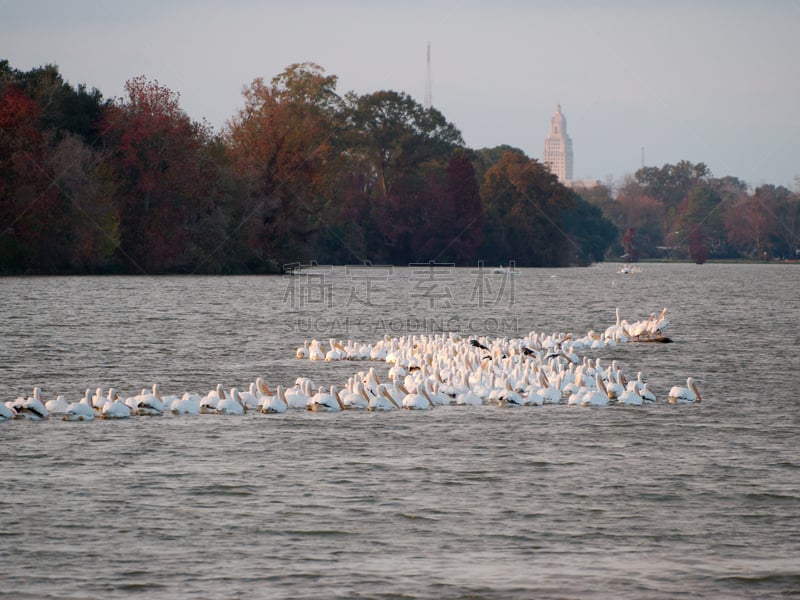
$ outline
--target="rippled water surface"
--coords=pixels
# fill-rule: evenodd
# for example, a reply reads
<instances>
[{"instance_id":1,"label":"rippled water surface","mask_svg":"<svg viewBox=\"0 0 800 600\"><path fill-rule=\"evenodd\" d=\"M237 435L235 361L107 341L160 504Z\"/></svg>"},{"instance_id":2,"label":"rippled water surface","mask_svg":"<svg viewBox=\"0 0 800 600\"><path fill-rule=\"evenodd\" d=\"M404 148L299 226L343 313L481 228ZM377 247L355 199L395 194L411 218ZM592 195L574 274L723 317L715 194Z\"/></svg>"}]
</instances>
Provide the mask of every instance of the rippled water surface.
<instances>
[{"instance_id":1,"label":"rippled water surface","mask_svg":"<svg viewBox=\"0 0 800 600\"><path fill-rule=\"evenodd\" d=\"M798 372L800 269L790 265L644 265L641 273L621 276L611 264L571 270L522 270L515 278L487 277L473 269L444 269L431 280L413 269L320 271L318 277L10 278L0 280L0 392L7 401L40 385L48 398L60 393L76 401L87 387L114 386L129 396L157 381L169 394L245 385L262 375L272 387L306 374L319 383L340 385L368 364L297 361L293 350L307 338L377 338L442 328L514 338L532 331L602 331L613 322L615 306L631 321L668 306L673 344L632 344L587 353L644 373L662 401L649 408L551 406L519 409L440 407L428 412L314 414L299 410L282 415L157 417L83 423L14 421L0 424L0 554L3 564L0 596L9 598L222 597L262 598L653 598L676 597L761 598L800 595L800 378ZM674 406L662 402L670 386L684 382L694 375L704 395L700 406Z\"/></svg>"}]
</instances>

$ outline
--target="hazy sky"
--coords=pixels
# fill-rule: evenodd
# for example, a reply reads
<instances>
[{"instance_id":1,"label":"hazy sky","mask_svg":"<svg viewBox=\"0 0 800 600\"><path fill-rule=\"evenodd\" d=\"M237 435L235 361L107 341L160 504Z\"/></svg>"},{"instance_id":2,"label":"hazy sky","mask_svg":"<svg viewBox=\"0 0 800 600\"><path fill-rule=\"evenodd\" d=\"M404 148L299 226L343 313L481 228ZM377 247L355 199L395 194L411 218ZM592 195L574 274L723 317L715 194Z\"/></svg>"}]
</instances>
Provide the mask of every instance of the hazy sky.
<instances>
[{"instance_id":1,"label":"hazy sky","mask_svg":"<svg viewBox=\"0 0 800 600\"><path fill-rule=\"evenodd\" d=\"M106 98L122 96L124 81L141 74L181 94L181 106L194 120L206 119L218 129L243 106L241 90L259 76L268 81L292 63L312 61L339 78L338 91L364 93L387 89L405 91L422 103L425 95L427 42L431 43L433 104L460 129L468 146L476 148L510 144L539 159L554 107L560 102L574 143L574 177L619 180L643 164L658 166L683 160L706 163L715 176L735 175L756 186L765 183L793 186L800 166L800 0L738 1L513 1L374 1L140 0L0 0L0 55L21 71L54 62L68 82L98 88Z\"/></svg>"}]
</instances>

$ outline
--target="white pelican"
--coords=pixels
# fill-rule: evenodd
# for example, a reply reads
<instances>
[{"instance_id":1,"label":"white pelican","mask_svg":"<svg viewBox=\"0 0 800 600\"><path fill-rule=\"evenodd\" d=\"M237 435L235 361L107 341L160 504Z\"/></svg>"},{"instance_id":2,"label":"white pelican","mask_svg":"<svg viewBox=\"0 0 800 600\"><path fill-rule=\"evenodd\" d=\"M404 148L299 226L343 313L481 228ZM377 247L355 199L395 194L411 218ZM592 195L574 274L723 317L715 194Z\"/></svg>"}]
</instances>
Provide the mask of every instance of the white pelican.
<instances>
[{"instance_id":1,"label":"white pelican","mask_svg":"<svg viewBox=\"0 0 800 600\"><path fill-rule=\"evenodd\" d=\"M344 408L338 394L335 386L331 386L329 393L324 391L323 387L319 388L318 392L309 399L306 408L311 411L318 412L339 412Z\"/></svg>"},{"instance_id":2,"label":"white pelican","mask_svg":"<svg viewBox=\"0 0 800 600\"><path fill-rule=\"evenodd\" d=\"M216 389L209 391L207 395L200 399L200 414L207 414L214 413L220 400L225 397L225 393L222 384L217 384Z\"/></svg>"},{"instance_id":3,"label":"white pelican","mask_svg":"<svg viewBox=\"0 0 800 600\"><path fill-rule=\"evenodd\" d=\"M423 388L424 396L428 397L433 405L450 405L454 401L452 397L440 390L440 381L435 377L429 387L426 384Z\"/></svg>"},{"instance_id":4,"label":"white pelican","mask_svg":"<svg viewBox=\"0 0 800 600\"><path fill-rule=\"evenodd\" d=\"M191 415L200 414L201 408L201 402L202 398L196 393L185 392L181 398L174 399L170 406L170 411L174 414L186 414Z\"/></svg>"},{"instance_id":5,"label":"white pelican","mask_svg":"<svg viewBox=\"0 0 800 600\"><path fill-rule=\"evenodd\" d=\"M249 386L249 390L240 392L240 399L245 410L254 410L259 408L263 401L262 396L263 393L259 393L256 382L251 382Z\"/></svg>"},{"instance_id":6,"label":"white pelican","mask_svg":"<svg viewBox=\"0 0 800 600\"><path fill-rule=\"evenodd\" d=\"M344 348L340 343L333 339L330 339L329 342L330 349L327 353L326 351L324 360L327 362L343 360L348 356Z\"/></svg>"},{"instance_id":7,"label":"white pelican","mask_svg":"<svg viewBox=\"0 0 800 600\"><path fill-rule=\"evenodd\" d=\"M288 405L283 387L278 384L275 395L263 395L262 402L259 409L261 413L269 414L282 413L286 412Z\"/></svg>"},{"instance_id":8,"label":"white pelican","mask_svg":"<svg viewBox=\"0 0 800 600\"><path fill-rule=\"evenodd\" d=\"M664 331L670 326L670 322L666 316L667 308L665 307L662 311L659 316L650 320L647 333L649 338L659 340L663 338Z\"/></svg>"},{"instance_id":9,"label":"white pelican","mask_svg":"<svg viewBox=\"0 0 800 600\"><path fill-rule=\"evenodd\" d=\"M320 344L318 340L314 339L309 345L309 359L313 361L321 360L325 360L325 352L322 351Z\"/></svg>"},{"instance_id":10,"label":"white pelican","mask_svg":"<svg viewBox=\"0 0 800 600\"><path fill-rule=\"evenodd\" d=\"M306 407L311 396L312 384L311 380L298 378L298 382L291 388L284 391L284 398L289 409L302 409Z\"/></svg>"},{"instance_id":11,"label":"white pelican","mask_svg":"<svg viewBox=\"0 0 800 600\"><path fill-rule=\"evenodd\" d=\"M303 346L297 348L295 354L297 359L305 359L309 357L309 343L306 339Z\"/></svg>"},{"instance_id":12,"label":"white pelican","mask_svg":"<svg viewBox=\"0 0 800 600\"><path fill-rule=\"evenodd\" d=\"M141 394L127 399L126 403L131 409L134 414L141 416L159 416L163 414L164 404L161 398L158 384L154 383L152 387L152 393L146 389L142 389Z\"/></svg>"},{"instance_id":13,"label":"white pelican","mask_svg":"<svg viewBox=\"0 0 800 600\"><path fill-rule=\"evenodd\" d=\"M634 341L641 341L647 336L651 321L656 316L652 313L649 318L638 321L630 325L628 329L631 337Z\"/></svg>"},{"instance_id":14,"label":"white pelican","mask_svg":"<svg viewBox=\"0 0 800 600\"><path fill-rule=\"evenodd\" d=\"M345 409L353 409L358 410L367 408L369 404L368 398L365 397L362 391L363 387L363 383L360 381L354 381L351 377L348 387L340 394L340 398Z\"/></svg>"},{"instance_id":15,"label":"white pelican","mask_svg":"<svg viewBox=\"0 0 800 600\"><path fill-rule=\"evenodd\" d=\"M608 404L609 399L603 379L599 371L598 371L595 376L596 387L589 390L587 394L581 399L581 406L604 406Z\"/></svg>"},{"instance_id":16,"label":"white pelican","mask_svg":"<svg viewBox=\"0 0 800 600\"><path fill-rule=\"evenodd\" d=\"M129 406L120 400L115 388L110 388L107 397L107 401L103 406L100 417L104 419L119 419L126 418L131 416L131 410Z\"/></svg>"},{"instance_id":17,"label":"white pelican","mask_svg":"<svg viewBox=\"0 0 800 600\"><path fill-rule=\"evenodd\" d=\"M462 406L483 406L483 400L481 396L468 385L468 377L465 372L462 377L462 382L463 384L462 391L458 392L455 397L455 404Z\"/></svg>"},{"instance_id":18,"label":"white pelican","mask_svg":"<svg viewBox=\"0 0 800 600\"><path fill-rule=\"evenodd\" d=\"M367 410L372 411L386 411L399 408L401 408L387 390L385 384L380 384L376 395L370 398L367 395L366 388L361 388L364 392L365 398L369 399L369 404Z\"/></svg>"},{"instance_id":19,"label":"white pelican","mask_svg":"<svg viewBox=\"0 0 800 600\"><path fill-rule=\"evenodd\" d=\"M245 411L240 395L236 387L230 389L230 394L220 399L216 407L215 413L225 415L242 415Z\"/></svg>"},{"instance_id":20,"label":"white pelican","mask_svg":"<svg viewBox=\"0 0 800 600\"><path fill-rule=\"evenodd\" d=\"M59 395L54 399L49 400L44 404L50 414L57 415L64 415L70 405L70 403L66 401L65 397L63 395Z\"/></svg>"},{"instance_id":21,"label":"white pelican","mask_svg":"<svg viewBox=\"0 0 800 600\"><path fill-rule=\"evenodd\" d=\"M31 420L39 420L48 419L49 413L41 399L41 389L35 386L33 396L27 398L19 407L15 406L17 413L14 419Z\"/></svg>"},{"instance_id":22,"label":"white pelican","mask_svg":"<svg viewBox=\"0 0 800 600\"><path fill-rule=\"evenodd\" d=\"M405 378L408 374L407 370L403 366L395 364L389 369L388 376L390 379L394 380L402 378Z\"/></svg>"},{"instance_id":23,"label":"white pelican","mask_svg":"<svg viewBox=\"0 0 800 600\"><path fill-rule=\"evenodd\" d=\"M629 405L640 406L644 403L641 395L632 389L629 387L616 397L617 404L624 405Z\"/></svg>"},{"instance_id":24,"label":"white pelican","mask_svg":"<svg viewBox=\"0 0 800 600\"><path fill-rule=\"evenodd\" d=\"M104 393L103 387L97 387L94 393L91 397L91 405L98 413L102 411L103 406L108 402L108 398Z\"/></svg>"},{"instance_id":25,"label":"white pelican","mask_svg":"<svg viewBox=\"0 0 800 600\"><path fill-rule=\"evenodd\" d=\"M639 392L644 402L650 402L655 403L657 400L655 395L648 387L648 382L644 382L641 389Z\"/></svg>"},{"instance_id":26,"label":"white pelican","mask_svg":"<svg viewBox=\"0 0 800 600\"><path fill-rule=\"evenodd\" d=\"M402 401L402 408L410 410L428 410L434 406L434 404L428 394L424 385L419 393L407 394Z\"/></svg>"},{"instance_id":27,"label":"white pelican","mask_svg":"<svg viewBox=\"0 0 800 600\"><path fill-rule=\"evenodd\" d=\"M551 385L550 380L543 371L540 371L539 380L540 388L534 393L541 398L541 404L559 404L562 397L562 393L557 384L555 386Z\"/></svg>"},{"instance_id":28,"label":"white pelican","mask_svg":"<svg viewBox=\"0 0 800 600\"><path fill-rule=\"evenodd\" d=\"M701 403L701 394L696 386L693 377L687 378L686 387L674 386L670 389L668 397L669 403Z\"/></svg>"},{"instance_id":29,"label":"white pelican","mask_svg":"<svg viewBox=\"0 0 800 600\"><path fill-rule=\"evenodd\" d=\"M526 402L519 393L512 389L510 382L506 379L504 389L500 390L496 397L499 406L504 407L516 407L523 406Z\"/></svg>"},{"instance_id":30,"label":"white pelican","mask_svg":"<svg viewBox=\"0 0 800 600\"><path fill-rule=\"evenodd\" d=\"M8 420L14 419L17 413L17 412L13 407L8 405L10 403L0 403L0 422Z\"/></svg>"},{"instance_id":31,"label":"white pelican","mask_svg":"<svg viewBox=\"0 0 800 600\"><path fill-rule=\"evenodd\" d=\"M94 410L89 403L82 401L70 403L63 415L63 420L68 421L86 421L93 420L95 416Z\"/></svg>"},{"instance_id":32,"label":"white pelican","mask_svg":"<svg viewBox=\"0 0 800 600\"><path fill-rule=\"evenodd\" d=\"M410 391L402 384L398 384L396 380L388 383L383 386L386 392L392 397L396 404L401 405L404 398ZM416 388L414 392L419 391Z\"/></svg>"},{"instance_id":33,"label":"white pelican","mask_svg":"<svg viewBox=\"0 0 800 600\"><path fill-rule=\"evenodd\" d=\"M609 380L606 386L606 391L609 399L614 400L616 399L624 393L626 389L627 382L623 373L617 369L609 374Z\"/></svg>"}]
</instances>

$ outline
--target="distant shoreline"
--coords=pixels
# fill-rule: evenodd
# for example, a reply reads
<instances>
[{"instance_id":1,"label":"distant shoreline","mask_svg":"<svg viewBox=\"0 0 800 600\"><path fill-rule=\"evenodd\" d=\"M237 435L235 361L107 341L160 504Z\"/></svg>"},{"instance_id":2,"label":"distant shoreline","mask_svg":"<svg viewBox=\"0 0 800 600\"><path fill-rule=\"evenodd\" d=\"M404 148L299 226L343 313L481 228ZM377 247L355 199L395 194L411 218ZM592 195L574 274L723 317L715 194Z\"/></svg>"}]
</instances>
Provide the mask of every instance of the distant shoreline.
<instances>
[{"instance_id":1,"label":"distant shoreline","mask_svg":"<svg viewBox=\"0 0 800 600\"><path fill-rule=\"evenodd\" d=\"M231 277L258 276L281 277L291 274L282 272L264 273L233 272L227 273L187 273L175 272L145 274L141 273L107 272L89 273L63 272L59 273L0 273L0 280L9 278L42 277L185 277ZM739 259L709 259L703 264L740 265L800 265L800 259L779 259L761 260ZM590 266L607 263L616 265L625 264L697 264L690 259L655 259L649 258L640 260L634 263L617 259L611 259L598 263L594 263ZM515 269L581 269L587 267L574 265L566 267L515 267ZM441 268L474 269L476 265L448 265L437 265ZM343 267L354 266L351 264L334 264L330 265L319 265L325 267ZM395 268L408 268L410 265L389 265ZM491 271L493 267L484 265L484 269ZM293 274L298 275L302 273L301 269Z\"/></svg>"}]
</instances>

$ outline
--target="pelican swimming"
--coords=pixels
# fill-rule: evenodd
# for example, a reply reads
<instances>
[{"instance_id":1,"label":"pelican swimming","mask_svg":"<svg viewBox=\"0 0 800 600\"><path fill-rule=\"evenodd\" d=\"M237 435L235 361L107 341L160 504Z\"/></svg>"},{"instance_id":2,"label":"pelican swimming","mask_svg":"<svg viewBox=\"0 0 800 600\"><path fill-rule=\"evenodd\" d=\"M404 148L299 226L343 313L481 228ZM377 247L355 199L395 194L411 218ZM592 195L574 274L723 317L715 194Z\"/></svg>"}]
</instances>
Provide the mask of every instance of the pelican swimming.
<instances>
[{"instance_id":1,"label":"pelican swimming","mask_svg":"<svg viewBox=\"0 0 800 600\"><path fill-rule=\"evenodd\" d=\"M17 411L6 403L0 403L0 422L14 419L17 413Z\"/></svg>"},{"instance_id":2,"label":"pelican swimming","mask_svg":"<svg viewBox=\"0 0 800 600\"><path fill-rule=\"evenodd\" d=\"M70 403L63 415L63 420L68 421L86 421L93 420L95 416L94 410L90 404L82 400L80 401Z\"/></svg>"},{"instance_id":3,"label":"pelican swimming","mask_svg":"<svg viewBox=\"0 0 800 600\"><path fill-rule=\"evenodd\" d=\"M686 387L674 386L670 389L668 396L668 401L673 404L680 403L701 403L701 395L692 377L688 377L686 383Z\"/></svg>"},{"instance_id":4,"label":"pelican swimming","mask_svg":"<svg viewBox=\"0 0 800 600\"><path fill-rule=\"evenodd\" d=\"M240 400L245 410L254 410L259 408L263 401L262 394L258 389L258 383L260 379L259 377L256 382L251 382L247 391L240 391Z\"/></svg>"},{"instance_id":5,"label":"pelican swimming","mask_svg":"<svg viewBox=\"0 0 800 600\"><path fill-rule=\"evenodd\" d=\"M401 405L403 409L412 410L428 410L434 406L434 404L428 394L424 385L418 393L410 393L405 396L404 397Z\"/></svg>"},{"instance_id":6,"label":"pelican swimming","mask_svg":"<svg viewBox=\"0 0 800 600\"><path fill-rule=\"evenodd\" d=\"M598 371L595 375L595 387L587 390L581 398L580 403L581 406L606 406L608 403L608 396L603 378Z\"/></svg>"},{"instance_id":7,"label":"pelican swimming","mask_svg":"<svg viewBox=\"0 0 800 600\"><path fill-rule=\"evenodd\" d=\"M345 359L347 355L345 349L340 343L333 339L330 339L329 342L330 349L325 353L325 357L324 359L326 362L337 361Z\"/></svg>"},{"instance_id":8,"label":"pelican swimming","mask_svg":"<svg viewBox=\"0 0 800 600\"><path fill-rule=\"evenodd\" d=\"M380 384L378 387L377 394L369 398L367 395L366 388L362 387L365 397L369 399L368 411L388 411L394 409L399 409L400 407L394 399L388 392L385 384Z\"/></svg>"},{"instance_id":9,"label":"pelican swimming","mask_svg":"<svg viewBox=\"0 0 800 600\"><path fill-rule=\"evenodd\" d=\"M152 392L144 388L140 394L131 398L126 399L126 404L130 407L133 414L140 416L159 416L163 414L164 404L161 398L158 384L154 383L152 387Z\"/></svg>"},{"instance_id":10,"label":"pelican swimming","mask_svg":"<svg viewBox=\"0 0 800 600\"><path fill-rule=\"evenodd\" d=\"M225 393L222 384L217 384L216 389L208 392L200 401L200 414L210 414L215 412L218 404L225 396Z\"/></svg>"},{"instance_id":11,"label":"pelican swimming","mask_svg":"<svg viewBox=\"0 0 800 600\"><path fill-rule=\"evenodd\" d=\"M338 412L344 409L344 408L336 390L336 386L331 386L330 392L325 392L323 387L319 388L318 392L309 399L305 409L316 412Z\"/></svg>"},{"instance_id":12,"label":"pelican swimming","mask_svg":"<svg viewBox=\"0 0 800 600\"><path fill-rule=\"evenodd\" d=\"M107 402L103 405L100 416L104 419L121 419L131 417L131 408L121 400L119 400L119 396L115 388L110 388L107 397Z\"/></svg>"},{"instance_id":13,"label":"pelican swimming","mask_svg":"<svg viewBox=\"0 0 800 600\"><path fill-rule=\"evenodd\" d=\"M49 400L44 404L50 414L57 415L64 415L70 405L63 395L58 395L55 399Z\"/></svg>"},{"instance_id":14,"label":"pelican swimming","mask_svg":"<svg viewBox=\"0 0 800 600\"><path fill-rule=\"evenodd\" d=\"M296 348L296 359L305 359L309 357L309 343L306 339L303 346Z\"/></svg>"},{"instance_id":15,"label":"pelican swimming","mask_svg":"<svg viewBox=\"0 0 800 600\"><path fill-rule=\"evenodd\" d=\"M41 399L41 388L35 387L33 391L33 396L26 398L21 404L15 407L17 413L14 418L24 420L39 420L48 419L49 413Z\"/></svg>"},{"instance_id":16,"label":"pelican swimming","mask_svg":"<svg viewBox=\"0 0 800 600\"><path fill-rule=\"evenodd\" d=\"M230 389L230 394L220 399L214 412L217 414L226 415L240 415L244 414L245 410L241 400L241 397L236 387Z\"/></svg>"},{"instance_id":17,"label":"pelican swimming","mask_svg":"<svg viewBox=\"0 0 800 600\"><path fill-rule=\"evenodd\" d=\"M462 390L457 393L455 397L455 404L461 406L483 406L483 399L469 386L467 373L464 373L462 377Z\"/></svg>"},{"instance_id":18,"label":"pelican swimming","mask_svg":"<svg viewBox=\"0 0 800 600\"><path fill-rule=\"evenodd\" d=\"M340 398L345 409L358 410L367 408L369 404L369 400L364 395L362 391L363 387L363 383L360 381L355 381L351 377L345 390L340 394Z\"/></svg>"},{"instance_id":19,"label":"pelican swimming","mask_svg":"<svg viewBox=\"0 0 800 600\"><path fill-rule=\"evenodd\" d=\"M325 353L320 346L320 342L314 338L309 345L309 359L313 361L321 360L325 360Z\"/></svg>"},{"instance_id":20,"label":"pelican swimming","mask_svg":"<svg viewBox=\"0 0 800 600\"><path fill-rule=\"evenodd\" d=\"M648 387L648 382L644 382L639 392L639 393L642 398L644 402L648 402L655 403L657 400L655 395Z\"/></svg>"},{"instance_id":21,"label":"pelican swimming","mask_svg":"<svg viewBox=\"0 0 800 600\"><path fill-rule=\"evenodd\" d=\"M275 395L263 395L262 399L262 403L259 408L260 412L266 414L285 413L288 408L284 390L282 386L278 384Z\"/></svg>"},{"instance_id":22,"label":"pelican swimming","mask_svg":"<svg viewBox=\"0 0 800 600\"><path fill-rule=\"evenodd\" d=\"M201 410L201 402L202 398L196 393L185 392L180 398L174 399L170 406L170 410L173 414L180 415L191 415L200 414Z\"/></svg>"},{"instance_id":23,"label":"pelican swimming","mask_svg":"<svg viewBox=\"0 0 800 600\"><path fill-rule=\"evenodd\" d=\"M616 403L622 405L626 405L641 406L643 403L643 399L641 395L629 387L616 397Z\"/></svg>"},{"instance_id":24,"label":"pelican swimming","mask_svg":"<svg viewBox=\"0 0 800 600\"><path fill-rule=\"evenodd\" d=\"M287 403L287 407L291 409L303 409L307 406L313 387L313 382L306 378L298 378L295 385L291 388L285 390L284 395L284 399Z\"/></svg>"}]
</instances>

